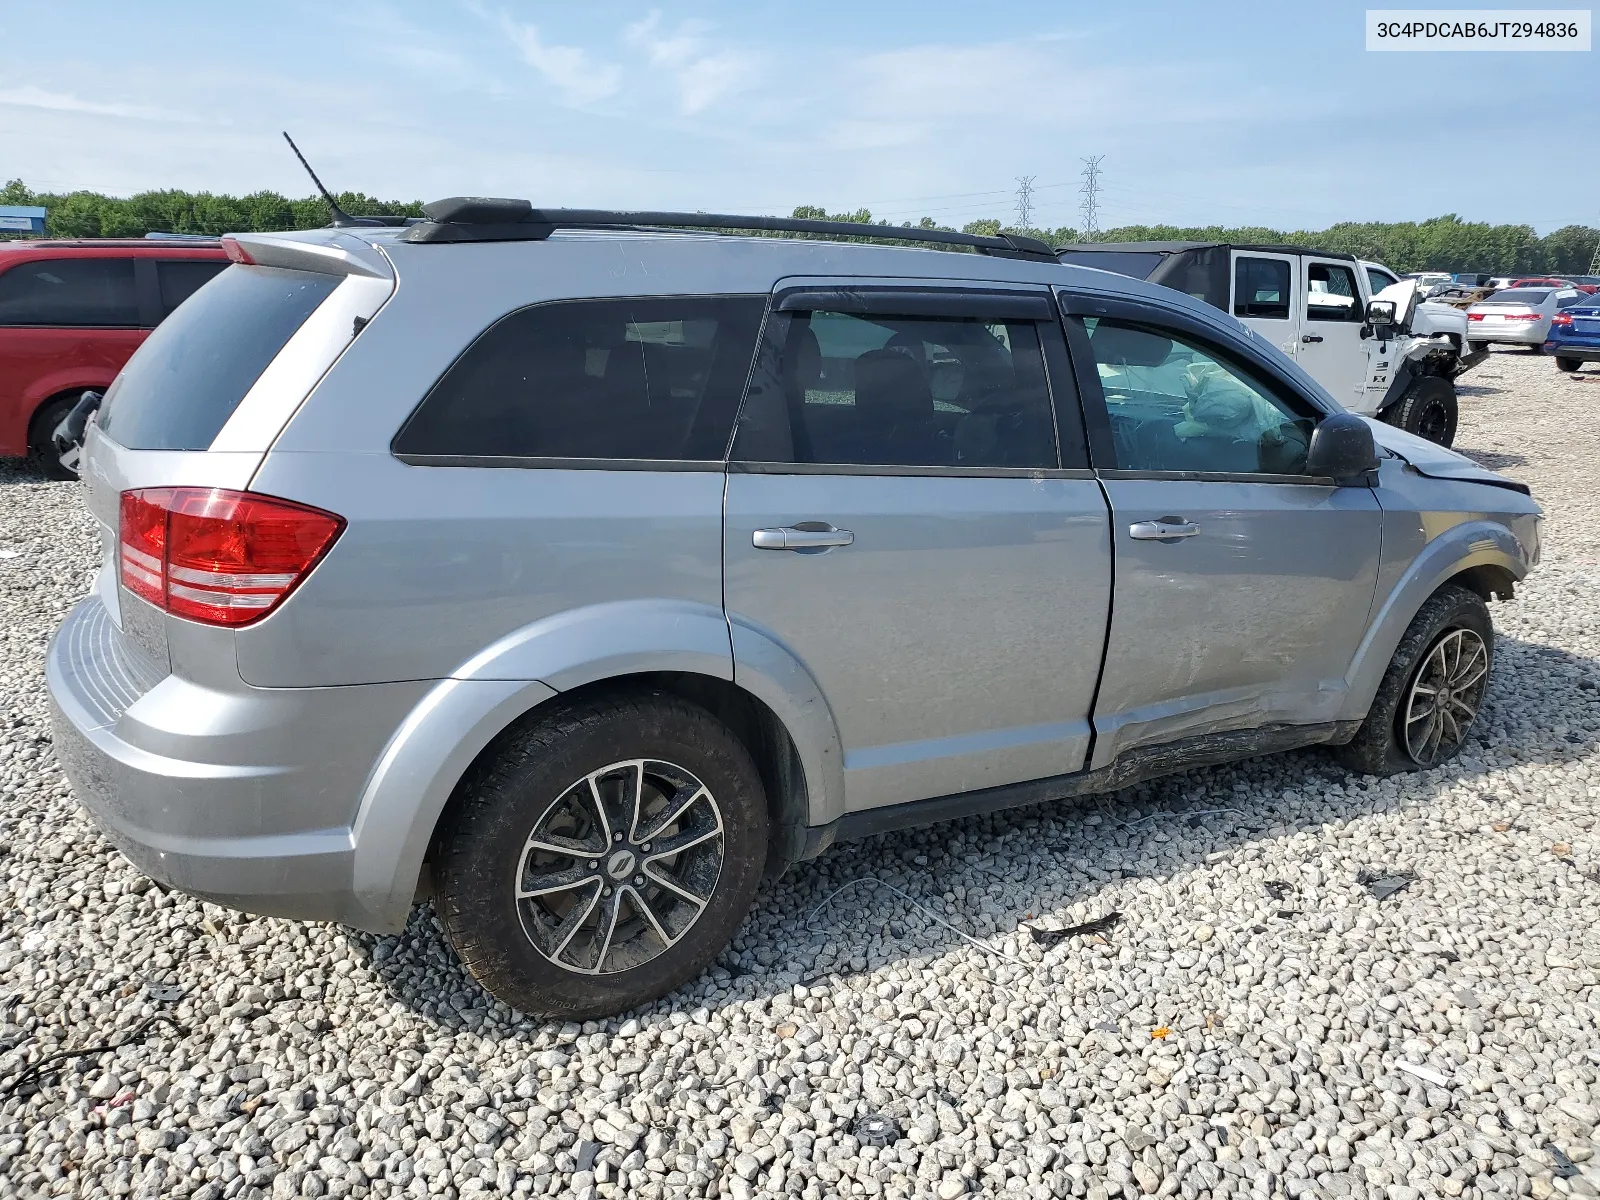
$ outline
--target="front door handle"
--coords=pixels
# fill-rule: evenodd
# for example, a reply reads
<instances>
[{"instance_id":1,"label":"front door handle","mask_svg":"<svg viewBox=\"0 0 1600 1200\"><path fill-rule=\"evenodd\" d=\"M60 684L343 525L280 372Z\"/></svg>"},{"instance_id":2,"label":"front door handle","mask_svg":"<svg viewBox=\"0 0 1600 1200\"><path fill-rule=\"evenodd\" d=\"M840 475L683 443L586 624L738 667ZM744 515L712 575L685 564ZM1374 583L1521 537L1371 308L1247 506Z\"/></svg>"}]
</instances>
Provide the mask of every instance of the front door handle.
<instances>
[{"instance_id":1,"label":"front door handle","mask_svg":"<svg viewBox=\"0 0 1600 1200\"><path fill-rule=\"evenodd\" d=\"M804 522L796 526L757 529L753 532L752 543L755 548L777 550L800 551L852 545L854 540L853 531L835 528L822 522Z\"/></svg>"},{"instance_id":2,"label":"front door handle","mask_svg":"<svg viewBox=\"0 0 1600 1200\"><path fill-rule=\"evenodd\" d=\"M1201 532L1198 524L1171 517L1158 520L1136 522L1129 527L1129 535L1136 540L1173 541L1194 536Z\"/></svg>"},{"instance_id":3,"label":"front door handle","mask_svg":"<svg viewBox=\"0 0 1600 1200\"><path fill-rule=\"evenodd\" d=\"M1302 336L1301 341L1306 344L1315 343L1320 343L1324 341L1324 336L1308 334Z\"/></svg>"}]
</instances>

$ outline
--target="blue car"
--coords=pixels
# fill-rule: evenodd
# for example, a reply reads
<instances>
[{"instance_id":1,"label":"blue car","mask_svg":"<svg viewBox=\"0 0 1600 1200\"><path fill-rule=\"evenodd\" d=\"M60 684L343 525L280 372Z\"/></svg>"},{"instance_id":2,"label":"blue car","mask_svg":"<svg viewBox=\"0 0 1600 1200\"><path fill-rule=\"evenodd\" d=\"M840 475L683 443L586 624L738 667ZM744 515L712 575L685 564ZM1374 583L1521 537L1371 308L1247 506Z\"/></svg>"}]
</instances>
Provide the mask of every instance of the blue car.
<instances>
[{"instance_id":1,"label":"blue car","mask_svg":"<svg viewBox=\"0 0 1600 1200\"><path fill-rule=\"evenodd\" d=\"M1543 347L1543 353L1556 357L1556 364L1561 371L1577 372L1584 362L1600 361L1600 294L1592 294L1554 314Z\"/></svg>"}]
</instances>

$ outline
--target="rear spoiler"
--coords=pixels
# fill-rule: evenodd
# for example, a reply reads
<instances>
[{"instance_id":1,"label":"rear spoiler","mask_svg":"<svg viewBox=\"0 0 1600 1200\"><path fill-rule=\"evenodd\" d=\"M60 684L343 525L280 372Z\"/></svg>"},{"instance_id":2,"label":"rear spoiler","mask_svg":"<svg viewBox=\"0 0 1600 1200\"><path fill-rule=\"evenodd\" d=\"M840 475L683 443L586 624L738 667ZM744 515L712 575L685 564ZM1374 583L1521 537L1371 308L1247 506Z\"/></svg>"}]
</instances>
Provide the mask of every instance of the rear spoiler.
<instances>
[{"instance_id":1,"label":"rear spoiler","mask_svg":"<svg viewBox=\"0 0 1600 1200\"><path fill-rule=\"evenodd\" d=\"M342 276L361 276L393 281L394 272L388 258L368 242L333 229L290 233L238 233L223 235L221 243L230 260L237 263L285 268Z\"/></svg>"}]
</instances>

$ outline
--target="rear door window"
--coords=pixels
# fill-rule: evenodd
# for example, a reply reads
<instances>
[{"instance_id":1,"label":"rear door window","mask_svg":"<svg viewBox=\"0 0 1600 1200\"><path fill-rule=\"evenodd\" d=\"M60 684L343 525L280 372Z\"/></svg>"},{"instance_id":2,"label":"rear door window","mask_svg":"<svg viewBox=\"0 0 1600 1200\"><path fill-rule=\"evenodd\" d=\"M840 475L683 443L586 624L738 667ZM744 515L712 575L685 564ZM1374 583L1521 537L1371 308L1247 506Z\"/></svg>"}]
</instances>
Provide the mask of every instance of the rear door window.
<instances>
[{"instance_id":1,"label":"rear door window","mask_svg":"<svg viewBox=\"0 0 1600 1200\"><path fill-rule=\"evenodd\" d=\"M340 276L237 264L218 275L194 304L185 306L156 328L106 394L100 414L100 429L125 448L153 450L206 450L263 371L305 321L342 281Z\"/></svg>"},{"instance_id":2,"label":"rear door window","mask_svg":"<svg viewBox=\"0 0 1600 1200\"><path fill-rule=\"evenodd\" d=\"M491 459L500 458L723 461L749 368L765 302L764 296L701 296L571 301L537 305L506 315L478 338L439 379L393 441L393 451L400 456Z\"/></svg>"},{"instance_id":3,"label":"rear door window","mask_svg":"<svg viewBox=\"0 0 1600 1200\"><path fill-rule=\"evenodd\" d=\"M1053 468L1059 465L1050 395L1039 333L1033 321L989 318L916 317L817 311L793 315L784 337L778 370L787 418L778 438L762 438L753 412L748 446L743 435L737 457L758 460L774 451L757 447L764 440L782 448L780 461L861 466L1001 468Z\"/></svg>"},{"instance_id":4,"label":"rear door window","mask_svg":"<svg viewBox=\"0 0 1600 1200\"><path fill-rule=\"evenodd\" d=\"M160 311L163 319L168 316L185 300L229 265L226 261L198 260L175 260L157 262L157 274L160 298Z\"/></svg>"},{"instance_id":5,"label":"rear door window","mask_svg":"<svg viewBox=\"0 0 1600 1200\"><path fill-rule=\"evenodd\" d=\"M1281 320L1288 320L1290 316L1290 271L1288 262L1276 259L1239 257L1236 261L1234 316Z\"/></svg>"},{"instance_id":6,"label":"rear door window","mask_svg":"<svg viewBox=\"0 0 1600 1200\"><path fill-rule=\"evenodd\" d=\"M0 275L0 326L113 327L137 327L140 323L132 259L93 258L70 258L21 262Z\"/></svg>"}]
</instances>

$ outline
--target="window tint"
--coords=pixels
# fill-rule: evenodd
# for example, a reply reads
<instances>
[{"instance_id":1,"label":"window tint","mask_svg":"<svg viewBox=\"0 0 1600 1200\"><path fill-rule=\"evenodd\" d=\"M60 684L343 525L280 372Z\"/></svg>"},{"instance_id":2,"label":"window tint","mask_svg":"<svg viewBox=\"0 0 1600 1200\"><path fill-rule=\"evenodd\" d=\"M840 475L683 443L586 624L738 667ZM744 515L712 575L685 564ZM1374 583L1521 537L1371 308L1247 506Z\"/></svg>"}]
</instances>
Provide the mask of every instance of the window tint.
<instances>
[{"instance_id":1,"label":"window tint","mask_svg":"<svg viewBox=\"0 0 1600 1200\"><path fill-rule=\"evenodd\" d=\"M1369 282L1369 289L1373 295L1398 282L1394 277L1372 268L1366 268Z\"/></svg>"},{"instance_id":2,"label":"window tint","mask_svg":"<svg viewBox=\"0 0 1600 1200\"><path fill-rule=\"evenodd\" d=\"M129 259L101 259L80 258L23 262L0 274L0 326L134 327L140 325L134 277L134 263Z\"/></svg>"},{"instance_id":3,"label":"window tint","mask_svg":"<svg viewBox=\"0 0 1600 1200\"><path fill-rule=\"evenodd\" d=\"M783 398L775 432L757 403L743 428L736 458L848 465L1055 468L1058 464L1054 425L1038 331L1032 321L867 315L821 311L793 314L782 338L773 391Z\"/></svg>"},{"instance_id":4,"label":"window tint","mask_svg":"<svg viewBox=\"0 0 1600 1200\"><path fill-rule=\"evenodd\" d=\"M1354 272L1350 267L1314 262L1306 266L1307 288L1307 319L1314 321L1335 321L1358 322L1364 319Z\"/></svg>"},{"instance_id":5,"label":"window tint","mask_svg":"<svg viewBox=\"0 0 1600 1200\"><path fill-rule=\"evenodd\" d=\"M1236 261L1234 315L1283 320L1290 319L1290 265L1283 260L1240 257Z\"/></svg>"},{"instance_id":6,"label":"window tint","mask_svg":"<svg viewBox=\"0 0 1600 1200\"><path fill-rule=\"evenodd\" d=\"M106 394L99 417L102 430L123 446L134 449L201 450L207 448L259 376L299 327L342 280L337 276L262 267L234 266L218 276L201 300L178 311L156 328Z\"/></svg>"},{"instance_id":7,"label":"window tint","mask_svg":"<svg viewBox=\"0 0 1600 1200\"><path fill-rule=\"evenodd\" d=\"M393 442L398 454L706 461L723 459L751 359L765 297L731 296L578 301L539 305L508 314L477 339L436 383Z\"/></svg>"},{"instance_id":8,"label":"window tint","mask_svg":"<svg viewBox=\"0 0 1600 1200\"><path fill-rule=\"evenodd\" d=\"M1108 413L1119 470L1302 474L1314 420L1239 369L1184 338L1155 328L1090 318L1085 322Z\"/></svg>"},{"instance_id":9,"label":"window tint","mask_svg":"<svg viewBox=\"0 0 1600 1200\"><path fill-rule=\"evenodd\" d=\"M1589 299L1589 295L1585 293L1576 291L1569 294L1558 294L1556 301L1557 308L1565 308L1585 300Z\"/></svg>"},{"instance_id":10,"label":"window tint","mask_svg":"<svg viewBox=\"0 0 1600 1200\"><path fill-rule=\"evenodd\" d=\"M162 318L168 316L186 299L230 264L225 261L191 260L158 261L157 270Z\"/></svg>"},{"instance_id":11,"label":"window tint","mask_svg":"<svg viewBox=\"0 0 1600 1200\"><path fill-rule=\"evenodd\" d=\"M1504 304L1539 307L1550 294L1549 289L1513 288L1495 292L1480 303L1489 304Z\"/></svg>"}]
</instances>

